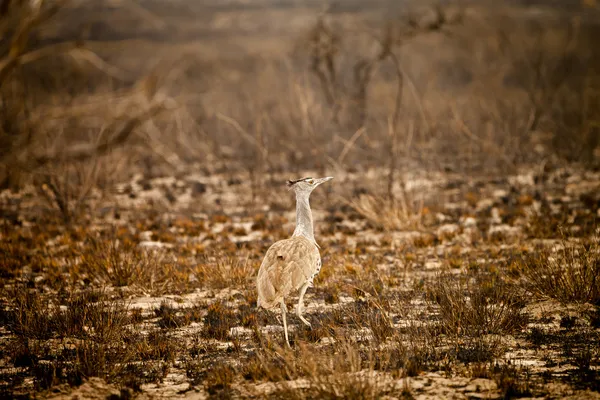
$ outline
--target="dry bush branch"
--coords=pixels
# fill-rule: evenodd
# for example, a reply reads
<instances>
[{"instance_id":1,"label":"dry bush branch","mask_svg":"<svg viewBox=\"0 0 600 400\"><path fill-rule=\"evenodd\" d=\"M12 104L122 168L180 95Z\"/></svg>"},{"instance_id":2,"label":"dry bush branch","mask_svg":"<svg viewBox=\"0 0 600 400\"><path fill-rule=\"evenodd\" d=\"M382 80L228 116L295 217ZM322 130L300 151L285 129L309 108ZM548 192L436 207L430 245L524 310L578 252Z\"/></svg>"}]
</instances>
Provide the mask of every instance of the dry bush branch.
<instances>
[{"instance_id":1,"label":"dry bush branch","mask_svg":"<svg viewBox=\"0 0 600 400\"><path fill-rule=\"evenodd\" d=\"M62 43L47 46L40 49L29 50L29 41L31 33L37 28L52 18L70 0L41 0L35 3L23 1L19 1L15 7L10 5L17 2L7 1L4 7L7 11L4 15L0 16L2 23L2 36L13 27L15 31L11 32L10 44L8 49L8 53L0 63L0 88L12 70L23 61L29 62L51 54L56 54L57 50L61 52L73 45Z\"/></svg>"},{"instance_id":2,"label":"dry bush branch","mask_svg":"<svg viewBox=\"0 0 600 400\"><path fill-rule=\"evenodd\" d=\"M37 105L28 99L33 96L27 78L22 72L27 64L38 64L45 58L58 59L91 65L110 78L125 79L125 73L106 62L91 50L81 47L81 43L59 42L36 47L29 44L29 37L37 34L60 9L66 7L67 1L42 1L32 8L29 2L4 5L5 12L0 19L8 35L9 46L5 55L0 54L0 88L3 92L3 98L0 102L0 113L2 120L0 127L0 142L2 146L0 161L7 181L14 170L21 175L35 173L48 165L64 165L68 169L70 164L76 164L101 157L124 145L146 122L155 119L164 111L173 109L175 102L163 94L158 71L151 73L136 83L133 88L117 91L108 95L77 96L68 104L68 99L60 100L58 106ZM55 178L60 174L45 174L47 191L52 204L56 204L67 221L70 217L67 204L71 201L60 197L67 194L63 189L72 185L66 181L59 185ZM65 132L65 127L73 125L73 121L88 132L90 124L99 134L86 142L80 140L75 127ZM84 198L90 187L79 189ZM70 81L61 83L69 86Z\"/></svg>"},{"instance_id":3,"label":"dry bush branch","mask_svg":"<svg viewBox=\"0 0 600 400\"><path fill-rule=\"evenodd\" d=\"M151 107L138 113L132 116L128 116L124 123L120 120L123 116L110 123L101 133L101 138L96 144L86 144L73 146L56 153L48 153L35 156L33 168L35 169L55 160L60 159L66 162L73 161L81 161L89 159L96 156L101 156L106 154L117 147L123 145L129 138L136 128L166 109L165 104L160 103L149 106Z\"/></svg>"},{"instance_id":4,"label":"dry bush branch","mask_svg":"<svg viewBox=\"0 0 600 400\"><path fill-rule=\"evenodd\" d=\"M395 126L398 120L404 80L404 76L396 50L403 45L422 34L439 31L444 32L449 25L461 22L460 18L447 18L445 9L440 6L434 8L435 19L428 21L419 21L408 18L405 22L409 29L401 30L397 29L390 23L385 26L380 36L373 38L378 47L373 56L359 56L358 60L353 63L351 68L353 77L351 85L345 84L342 78L344 74L340 70L344 32L336 32L327 21L325 13L321 14L311 31L308 40L310 59L310 68L317 78L327 104L333 108L333 120L339 122L339 113L342 107L342 103L352 104L352 110L349 114L355 119L349 123L355 130L364 126L368 115L368 90L377 67L390 59L396 71L398 89L394 109L392 113Z\"/></svg>"},{"instance_id":5,"label":"dry bush branch","mask_svg":"<svg viewBox=\"0 0 600 400\"><path fill-rule=\"evenodd\" d=\"M96 157L89 163L68 163L62 164L52 171L47 170L39 174L41 182L37 190L47 202L52 207L59 211L63 221L66 225L70 225L78 216L85 201L98 180L98 174L100 166L100 160Z\"/></svg>"}]
</instances>

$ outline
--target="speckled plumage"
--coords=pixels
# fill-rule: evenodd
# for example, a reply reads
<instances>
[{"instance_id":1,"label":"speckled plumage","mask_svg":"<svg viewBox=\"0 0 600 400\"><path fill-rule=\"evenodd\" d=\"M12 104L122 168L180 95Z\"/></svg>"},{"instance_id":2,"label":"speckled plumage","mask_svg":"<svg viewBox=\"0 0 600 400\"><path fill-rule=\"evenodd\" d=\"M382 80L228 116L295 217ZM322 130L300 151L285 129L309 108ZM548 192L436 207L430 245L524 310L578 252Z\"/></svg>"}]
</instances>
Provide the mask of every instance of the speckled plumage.
<instances>
[{"instance_id":1,"label":"speckled plumage","mask_svg":"<svg viewBox=\"0 0 600 400\"><path fill-rule=\"evenodd\" d=\"M257 306L270 309L280 305L286 342L289 344L286 318L287 308L285 304L285 298L292 292L299 291L299 299L297 309L297 315L302 322L310 327L310 323L302 316L303 298L306 291L313 284L313 280L321 268L321 260L318 246L314 237L313 221L309 201L310 193L319 185L332 179L331 177L317 179L305 178L292 181L288 181L288 186L296 193L296 227L291 238L278 241L268 249L259 270L256 282L258 294Z\"/></svg>"},{"instance_id":2,"label":"speckled plumage","mask_svg":"<svg viewBox=\"0 0 600 400\"><path fill-rule=\"evenodd\" d=\"M280 305L281 301L291 292L298 290L309 280L310 284L320 269L321 263L320 254L316 245L303 236L294 236L294 237L276 242L268 250L261 265L257 278L258 300L258 306L270 309Z\"/></svg>"}]
</instances>

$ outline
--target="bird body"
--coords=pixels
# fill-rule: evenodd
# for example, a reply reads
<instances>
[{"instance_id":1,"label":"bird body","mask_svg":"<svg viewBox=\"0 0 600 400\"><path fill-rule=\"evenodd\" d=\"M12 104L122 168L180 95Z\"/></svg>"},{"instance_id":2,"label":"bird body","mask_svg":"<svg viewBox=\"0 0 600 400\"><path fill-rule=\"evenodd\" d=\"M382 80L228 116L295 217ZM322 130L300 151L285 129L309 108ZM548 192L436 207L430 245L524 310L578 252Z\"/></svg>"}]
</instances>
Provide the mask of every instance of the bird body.
<instances>
[{"instance_id":1,"label":"bird body","mask_svg":"<svg viewBox=\"0 0 600 400\"><path fill-rule=\"evenodd\" d=\"M312 282L320 267L321 262L319 250L316 245L303 236L297 236L281 240L273 244L268 250L261 265L257 279L258 299L258 306L269 309L279 306L283 298L293 291L298 290L308 281Z\"/></svg>"},{"instance_id":2,"label":"bird body","mask_svg":"<svg viewBox=\"0 0 600 400\"><path fill-rule=\"evenodd\" d=\"M321 269L321 259L318 245L314 237L313 220L309 202L310 193L319 185L332 179L331 177L317 179L305 178L294 181L288 181L288 186L296 192L296 227L291 238L278 241L269 247L261 264L256 281L258 294L257 306L270 309L279 305L281 308L286 342L289 344L286 317L287 308L285 304L285 297L299 289L299 299L297 309L297 314L301 321L310 326L309 322L302 316L303 298L306 291L312 285L315 277Z\"/></svg>"}]
</instances>

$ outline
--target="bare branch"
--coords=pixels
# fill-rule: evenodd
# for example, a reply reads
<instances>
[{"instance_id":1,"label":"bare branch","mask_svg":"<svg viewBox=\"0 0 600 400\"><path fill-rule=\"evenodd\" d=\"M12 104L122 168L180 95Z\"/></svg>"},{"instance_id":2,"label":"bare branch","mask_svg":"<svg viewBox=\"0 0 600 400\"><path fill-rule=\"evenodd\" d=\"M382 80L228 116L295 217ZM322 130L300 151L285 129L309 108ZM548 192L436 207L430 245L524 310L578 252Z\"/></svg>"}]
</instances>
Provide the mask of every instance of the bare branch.
<instances>
[{"instance_id":1,"label":"bare branch","mask_svg":"<svg viewBox=\"0 0 600 400\"><path fill-rule=\"evenodd\" d=\"M103 134L106 138L95 144L86 144L73 146L66 149L61 149L60 154L52 153L47 153L34 157L34 168L38 168L46 164L56 160L67 161L81 161L106 154L115 148L125 143L134 131L137 128L149 119L168 108L162 103L152 105L147 109L129 118L124 125L119 128L120 122L119 120L114 121L105 129Z\"/></svg>"}]
</instances>

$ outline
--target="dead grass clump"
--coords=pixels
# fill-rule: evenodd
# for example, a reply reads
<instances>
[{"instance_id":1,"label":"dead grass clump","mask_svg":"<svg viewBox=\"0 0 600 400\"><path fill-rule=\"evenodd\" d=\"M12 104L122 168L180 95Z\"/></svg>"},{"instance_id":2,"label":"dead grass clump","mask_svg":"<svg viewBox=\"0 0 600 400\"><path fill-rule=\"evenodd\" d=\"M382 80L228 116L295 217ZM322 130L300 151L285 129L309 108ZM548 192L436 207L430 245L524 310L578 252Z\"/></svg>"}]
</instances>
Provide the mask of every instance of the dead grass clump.
<instances>
[{"instance_id":1,"label":"dead grass clump","mask_svg":"<svg viewBox=\"0 0 600 400\"><path fill-rule=\"evenodd\" d=\"M424 371L437 371L446 369L448 361L450 358L448 352L445 348L446 342L439 325L431 322L431 315L420 317L416 317L405 316L406 320L405 326L399 329L391 348L391 354L395 354L398 358L390 358L388 365L388 369L393 373L393 369L402 368L401 376L417 376Z\"/></svg>"},{"instance_id":2,"label":"dead grass clump","mask_svg":"<svg viewBox=\"0 0 600 400\"><path fill-rule=\"evenodd\" d=\"M111 168L102 159L95 157L94 159L71 162L58 163L50 168L46 168L44 172L36 180L36 188L40 196L46 203L49 207L51 212L55 212L65 225L69 226L73 223L78 221L85 207L90 205L89 198L93 190L97 185L101 179L100 173L105 173Z\"/></svg>"},{"instance_id":3,"label":"dead grass clump","mask_svg":"<svg viewBox=\"0 0 600 400\"><path fill-rule=\"evenodd\" d=\"M1 234L0 247L0 278L5 279L10 279L18 276L25 265L29 264L31 257L29 248L32 248L33 243L28 243L19 235L12 235L6 231Z\"/></svg>"},{"instance_id":4,"label":"dead grass clump","mask_svg":"<svg viewBox=\"0 0 600 400\"><path fill-rule=\"evenodd\" d=\"M202 359L195 357L185 361L184 366L187 377L191 385L197 385L201 384L204 380L206 376L206 366Z\"/></svg>"},{"instance_id":5,"label":"dead grass clump","mask_svg":"<svg viewBox=\"0 0 600 400\"><path fill-rule=\"evenodd\" d=\"M268 348L259 349L254 353L251 354L248 359L244 362L241 374L243 378L249 381L256 382L266 381L273 382L279 382L287 379L287 373L284 361L274 350L267 347Z\"/></svg>"},{"instance_id":6,"label":"dead grass clump","mask_svg":"<svg viewBox=\"0 0 600 400\"><path fill-rule=\"evenodd\" d=\"M363 399L374 399L379 398L389 392L392 388L391 382L378 372L374 370L372 358L362 356L356 343L340 338L334 349L316 349L309 346L301 346L296 355L295 372L308 379L309 385L306 391L302 393L304 398L322 398L329 399L340 398ZM284 357L287 366L292 361Z\"/></svg>"},{"instance_id":7,"label":"dead grass clump","mask_svg":"<svg viewBox=\"0 0 600 400\"><path fill-rule=\"evenodd\" d=\"M228 307L223 303L218 301L210 305L208 308L207 314L204 318L204 326L202 331L202 335L207 338L211 338L219 340L227 340L230 336L230 329L236 326L238 322L234 311Z\"/></svg>"},{"instance_id":8,"label":"dead grass clump","mask_svg":"<svg viewBox=\"0 0 600 400\"><path fill-rule=\"evenodd\" d=\"M52 337L55 331L56 322L54 320L54 316L57 312L55 307L45 300L37 293L28 290L24 287L16 287L8 293L9 303L1 310L2 316L2 320L7 329L18 337L23 339L25 342L29 339L46 340Z\"/></svg>"},{"instance_id":9,"label":"dead grass clump","mask_svg":"<svg viewBox=\"0 0 600 400\"><path fill-rule=\"evenodd\" d=\"M429 247L435 245L435 244L438 239L435 234L427 233L422 233L424 234L420 234L413 239L413 245L418 248L424 248Z\"/></svg>"},{"instance_id":10,"label":"dead grass clump","mask_svg":"<svg viewBox=\"0 0 600 400\"><path fill-rule=\"evenodd\" d=\"M163 329L152 330L148 335L138 337L134 345L135 349L135 353L138 359L144 361L150 361L161 360L170 363L174 362L176 356L180 348L179 344L172 334Z\"/></svg>"},{"instance_id":11,"label":"dead grass clump","mask_svg":"<svg viewBox=\"0 0 600 400\"><path fill-rule=\"evenodd\" d=\"M129 286L135 284L140 284L149 278L148 272L151 267L150 257L138 249L131 243L116 241L108 241L92 240L88 251L82 254L81 269L91 277L99 282L108 283L117 287Z\"/></svg>"},{"instance_id":12,"label":"dead grass clump","mask_svg":"<svg viewBox=\"0 0 600 400\"><path fill-rule=\"evenodd\" d=\"M372 225L377 228L384 230L400 230L409 228L413 229L422 226L423 208L423 204L416 201L408 200L406 198L393 200L368 194L362 194L357 199L350 202L349 205Z\"/></svg>"},{"instance_id":13,"label":"dead grass clump","mask_svg":"<svg viewBox=\"0 0 600 400\"><path fill-rule=\"evenodd\" d=\"M235 370L229 365L222 364L220 365L213 365L208 371L204 380L204 385L208 393L212 396L216 396L220 398L227 398L231 397L232 385L237 374Z\"/></svg>"},{"instance_id":14,"label":"dead grass clump","mask_svg":"<svg viewBox=\"0 0 600 400\"><path fill-rule=\"evenodd\" d=\"M310 319L311 327L306 326L305 324L301 323L296 327L296 332L294 342L302 340L314 343L321 341L323 338L336 336L336 326L329 316L323 315L319 315L319 317Z\"/></svg>"},{"instance_id":15,"label":"dead grass clump","mask_svg":"<svg viewBox=\"0 0 600 400\"><path fill-rule=\"evenodd\" d=\"M86 244L80 255L80 261L70 264L70 271L84 279L88 279L97 284L136 289L142 292L156 295L184 291L189 289L189 271L184 263L176 264L164 258L164 253L158 252L149 252L140 248L130 240L110 239L91 239Z\"/></svg>"},{"instance_id":16,"label":"dead grass clump","mask_svg":"<svg viewBox=\"0 0 600 400\"><path fill-rule=\"evenodd\" d=\"M323 286L319 288L317 293L322 294L324 299L327 304L337 304L339 301L340 290L339 286L339 282L328 282Z\"/></svg>"},{"instance_id":17,"label":"dead grass clump","mask_svg":"<svg viewBox=\"0 0 600 400\"><path fill-rule=\"evenodd\" d=\"M258 320L258 315L257 310L255 306L250 306L245 304L239 305L239 317L241 325L245 327L251 328L257 326Z\"/></svg>"},{"instance_id":18,"label":"dead grass clump","mask_svg":"<svg viewBox=\"0 0 600 400\"><path fill-rule=\"evenodd\" d=\"M371 300L369 301L359 301L354 302L351 309L347 310L350 319L358 328L367 327L371 332L375 341L379 343L384 342L395 333L395 332L387 311L380 302Z\"/></svg>"},{"instance_id":19,"label":"dead grass clump","mask_svg":"<svg viewBox=\"0 0 600 400\"><path fill-rule=\"evenodd\" d=\"M517 270L521 272L525 289L541 298L552 298L564 304L573 303L589 303L600 306L600 246L597 240L573 244L564 242L560 248L554 252L544 251L538 254L526 256L519 264Z\"/></svg>"},{"instance_id":20,"label":"dead grass clump","mask_svg":"<svg viewBox=\"0 0 600 400\"><path fill-rule=\"evenodd\" d=\"M65 335L83 338L105 343L117 343L127 332L126 326L130 324L130 320L127 306L120 301L109 300L103 293L91 291L74 297L66 301L66 310L63 314L65 317L60 319L62 326L60 328Z\"/></svg>"},{"instance_id":21,"label":"dead grass clump","mask_svg":"<svg viewBox=\"0 0 600 400\"><path fill-rule=\"evenodd\" d=\"M521 330L527 322L527 318L523 311L524 303L515 288L509 285L496 276L489 274L480 273L474 276L458 277L450 275L440 275L430 294L431 298L440 311L440 330L447 335L455 347L454 357L464 363L490 361L502 351L502 335L509 335Z\"/></svg>"},{"instance_id":22,"label":"dead grass clump","mask_svg":"<svg viewBox=\"0 0 600 400\"><path fill-rule=\"evenodd\" d=\"M451 275L440 275L430 294L435 302L439 306L442 325L447 332L456 335L465 335L473 337L489 334L510 334L521 329L526 322L526 318L522 311L524 305L522 300L515 288L494 275L481 273L474 276L458 277Z\"/></svg>"},{"instance_id":23,"label":"dead grass clump","mask_svg":"<svg viewBox=\"0 0 600 400\"><path fill-rule=\"evenodd\" d=\"M34 385L39 390L46 389L60 383L80 384L84 378L93 376L102 377L108 380L118 380L126 364L131 360L132 356L125 343L130 333L127 307L122 302L109 300L103 293L93 292L83 293L66 300L62 307L59 301L50 299L34 292L29 292L20 286L13 291L2 317L8 330L15 335L14 343L16 351L12 353L11 361L13 365L25 367L28 374L34 378Z\"/></svg>"},{"instance_id":24,"label":"dead grass clump","mask_svg":"<svg viewBox=\"0 0 600 400\"><path fill-rule=\"evenodd\" d=\"M255 275L256 269L248 254L245 257L233 256L222 253L219 253L214 255L205 257L194 269L197 279L209 287L221 289L224 288L245 286L249 284Z\"/></svg>"},{"instance_id":25,"label":"dead grass clump","mask_svg":"<svg viewBox=\"0 0 600 400\"><path fill-rule=\"evenodd\" d=\"M562 229L568 222L569 211L565 209L561 210L561 212L557 214L552 212L549 206L542 203L542 207L539 213L536 213L527 218L527 222L524 228L524 232L528 237L537 238L559 238L561 234Z\"/></svg>"},{"instance_id":26,"label":"dead grass clump","mask_svg":"<svg viewBox=\"0 0 600 400\"><path fill-rule=\"evenodd\" d=\"M324 346L301 342L292 349L275 345L264 346L251 355L243 364L242 376L247 380L255 382L277 382L277 397L296 398L320 398L331 399L335 398L366 399L380 398L392 389L392 381L385 378L383 362L387 371L389 357L379 354L385 361L378 360L368 349L362 349L356 342L339 335L335 344Z\"/></svg>"},{"instance_id":27,"label":"dead grass clump","mask_svg":"<svg viewBox=\"0 0 600 400\"><path fill-rule=\"evenodd\" d=\"M331 375L319 378L314 381L306 394L306 398L339 399L378 399L392 390L393 386L390 381L376 372L368 370L354 373L332 373Z\"/></svg>"},{"instance_id":28,"label":"dead grass clump","mask_svg":"<svg viewBox=\"0 0 600 400\"><path fill-rule=\"evenodd\" d=\"M155 316L160 318L157 324L160 328L167 329L174 329L179 327L183 325L183 317L178 314L178 309L174 307L167 301L162 301L159 307L154 310Z\"/></svg>"}]
</instances>

